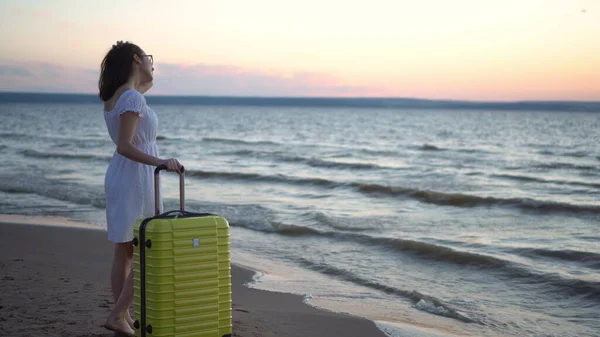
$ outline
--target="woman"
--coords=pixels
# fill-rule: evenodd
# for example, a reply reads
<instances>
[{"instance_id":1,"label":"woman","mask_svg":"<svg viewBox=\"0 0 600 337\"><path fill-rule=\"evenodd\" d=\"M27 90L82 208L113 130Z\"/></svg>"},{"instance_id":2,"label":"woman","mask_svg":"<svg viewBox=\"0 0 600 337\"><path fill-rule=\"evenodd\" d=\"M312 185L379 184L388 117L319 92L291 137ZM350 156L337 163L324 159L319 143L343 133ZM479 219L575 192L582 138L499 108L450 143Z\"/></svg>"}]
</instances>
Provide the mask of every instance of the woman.
<instances>
[{"instance_id":1,"label":"woman","mask_svg":"<svg viewBox=\"0 0 600 337\"><path fill-rule=\"evenodd\" d=\"M133 297L133 277L132 268L133 246L131 242L133 238L133 227L137 219L154 216L154 167L165 164L168 171L179 173L182 166L176 159L160 159L156 141L158 120L153 110L147 106L143 93L152 87L153 75L153 58L135 44L118 41L106 55L102 62L99 83L99 95L104 103L104 117L109 135L116 146L116 150L108 166L105 177L106 209L108 240L114 243L114 254L111 275L111 284L115 305L104 325L107 329L129 335L134 336L133 323L129 310ZM160 205L162 212L162 199Z\"/></svg>"}]
</instances>

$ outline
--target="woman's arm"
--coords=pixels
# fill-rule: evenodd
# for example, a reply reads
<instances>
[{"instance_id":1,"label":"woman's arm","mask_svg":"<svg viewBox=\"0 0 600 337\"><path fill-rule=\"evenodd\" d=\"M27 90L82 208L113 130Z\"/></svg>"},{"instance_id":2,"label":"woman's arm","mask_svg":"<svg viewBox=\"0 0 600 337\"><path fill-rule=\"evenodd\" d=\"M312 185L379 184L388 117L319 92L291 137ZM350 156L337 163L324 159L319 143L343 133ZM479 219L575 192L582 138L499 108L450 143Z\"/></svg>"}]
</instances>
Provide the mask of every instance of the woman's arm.
<instances>
[{"instance_id":1,"label":"woman's arm","mask_svg":"<svg viewBox=\"0 0 600 337\"><path fill-rule=\"evenodd\" d=\"M117 147L117 152L131 160L142 163L147 165L158 166L164 162L161 159L147 154L140 150L135 146L133 144L133 140L139 117L137 113L133 112L124 112L120 118L120 125L118 142Z\"/></svg>"}]
</instances>

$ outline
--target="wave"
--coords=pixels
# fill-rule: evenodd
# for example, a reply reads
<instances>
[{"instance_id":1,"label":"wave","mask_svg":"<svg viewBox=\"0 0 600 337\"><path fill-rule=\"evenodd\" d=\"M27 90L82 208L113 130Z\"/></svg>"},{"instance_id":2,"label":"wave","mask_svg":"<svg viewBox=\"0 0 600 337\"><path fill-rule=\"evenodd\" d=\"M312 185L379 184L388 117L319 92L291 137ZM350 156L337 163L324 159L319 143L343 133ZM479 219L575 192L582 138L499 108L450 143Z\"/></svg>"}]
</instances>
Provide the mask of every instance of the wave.
<instances>
[{"instance_id":1,"label":"wave","mask_svg":"<svg viewBox=\"0 0 600 337\"><path fill-rule=\"evenodd\" d=\"M450 193L421 190L412 188L392 187L373 184L371 185L361 185L357 187L359 191L370 194L382 194L392 196L403 196L418 200L427 203L436 205L460 207L499 206L509 206L521 209L528 210L566 212L591 212L595 214L600 213L600 206L586 205L576 205L572 204L543 201L521 198L504 198L484 197L455 193Z\"/></svg>"},{"instance_id":2,"label":"wave","mask_svg":"<svg viewBox=\"0 0 600 337\"><path fill-rule=\"evenodd\" d=\"M502 198L478 196L465 194L422 190L415 188L354 182L344 183L321 178L301 178L282 175L264 175L257 173L248 173L192 170L187 172L189 176L202 179L212 178L217 179L230 179L250 181L280 183L302 185L309 185L327 188L350 188L365 195L401 198L407 198L434 205L458 207L513 207L519 209L531 211L587 213L600 214L600 206L592 205L581 205L524 198Z\"/></svg>"},{"instance_id":3,"label":"wave","mask_svg":"<svg viewBox=\"0 0 600 337\"><path fill-rule=\"evenodd\" d=\"M531 267L506 260L493 256L458 250L444 246L437 245L425 242L395 238L375 237L347 233L341 236L347 239L351 239L362 244L380 247L385 247L402 252L409 252L418 256L431 260L460 265L470 265L485 269L502 272L509 279L514 280L518 279L524 283L548 286L553 286L565 293L580 295L592 299L600 300L600 282L585 281L578 279L565 278L556 274L549 274L533 270ZM544 252L538 251L538 253L566 257L569 252L554 252L548 251ZM599 262L595 261L586 265L593 266ZM589 254L586 258L590 258Z\"/></svg>"},{"instance_id":4,"label":"wave","mask_svg":"<svg viewBox=\"0 0 600 337\"><path fill-rule=\"evenodd\" d=\"M363 234L345 233L333 233L325 235L338 237L358 243L367 246L383 248L401 252L409 252L417 256L432 260L460 265L470 265L485 268L501 268L512 264L512 262L492 256L457 250L449 247L421 241L397 238L385 237L377 237Z\"/></svg>"},{"instance_id":5,"label":"wave","mask_svg":"<svg viewBox=\"0 0 600 337\"><path fill-rule=\"evenodd\" d=\"M447 148L427 143L420 146L411 146L410 148L427 152L446 152L469 153L476 153L485 154L483 153L489 154L496 153L489 150L478 149L474 148Z\"/></svg>"},{"instance_id":6,"label":"wave","mask_svg":"<svg viewBox=\"0 0 600 337\"><path fill-rule=\"evenodd\" d=\"M404 254L408 253L425 260L464 266L471 266L494 272L499 272L510 280L518 280L524 283L551 286L564 293L580 295L592 299L600 300L600 282L595 282L566 278L556 274L550 274L534 270L529 266L489 255L459 250L445 246L421 241L389 237L380 237L359 233L332 231L323 231L305 226L289 225L277 222L269 223L264 221L259 225L242 221L231 221L229 225L247 228L259 231L286 236L313 236L329 238L351 242L355 244L359 244L363 247L372 247L378 249L386 249ZM549 255L566 259L571 256L571 261L580 258L578 261L588 261L587 266L598 267L598 254L586 253L575 253L567 251L558 251L540 250L532 251L524 250L515 252L522 255L531 254Z\"/></svg>"},{"instance_id":7,"label":"wave","mask_svg":"<svg viewBox=\"0 0 600 337\"><path fill-rule=\"evenodd\" d=\"M600 183L589 183L576 181L556 180L552 180L534 177L528 176L517 175L505 174L495 174L490 177L519 181L524 182L532 182L548 184L565 185L577 186L593 188L600 188Z\"/></svg>"},{"instance_id":8,"label":"wave","mask_svg":"<svg viewBox=\"0 0 600 337\"><path fill-rule=\"evenodd\" d=\"M369 222L365 222L364 219L354 219L356 218L345 219L342 221L336 221L336 219L326 215L322 212L315 212L317 213L311 214L313 219L320 225L333 229L341 231L352 232L359 232L372 231L378 227Z\"/></svg>"},{"instance_id":9,"label":"wave","mask_svg":"<svg viewBox=\"0 0 600 337\"><path fill-rule=\"evenodd\" d=\"M396 238L382 237L375 237L367 235L355 234L346 233L340 236L368 246L383 247L403 252L410 252L416 255L424 257L428 259L462 265L470 265L488 268L500 268L509 265L511 262L498 258L492 256L463 251L459 251L448 247L420 241Z\"/></svg>"},{"instance_id":10,"label":"wave","mask_svg":"<svg viewBox=\"0 0 600 337\"><path fill-rule=\"evenodd\" d=\"M557 275L538 274L526 267L492 256L457 250L444 246L420 241L397 238L370 236L351 229L348 230L322 222L332 219L325 219L317 215L313 218L330 228L334 231L324 231L300 225L292 225L279 222L265 222L265 218L271 218L261 212L254 222L246 211L243 216L231 217L230 225L280 235L301 237L306 236L318 236L353 242L361 245L387 249L403 253L410 253L430 261L433 260L452 264L476 266L488 270L501 270L506 271L511 279L519 279L525 282L537 283L556 286L567 292L594 298L600 297L600 284L579 280L565 279ZM0 191L11 193L29 193L82 205L90 205L101 210L106 206L103 192L101 188L74 183L45 179L40 176L3 175L0 180ZM532 254L566 260L579 260L585 262L585 266L598 267L598 256L590 253L542 250L524 251L523 254ZM331 184L331 181L320 181L321 184Z\"/></svg>"},{"instance_id":11,"label":"wave","mask_svg":"<svg viewBox=\"0 0 600 337\"><path fill-rule=\"evenodd\" d=\"M80 184L46 179L34 176L14 176L2 175L0 181L0 191L8 193L23 194L33 194L52 199L64 201L80 205L92 206L99 209L106 208L104 192L102 188L96 188Z\"/></svg>"},{"instance_id":12,"label":"wave","mask_svg":"<svg viewBox=\"0 0 600 337\"><path fill-rule=\"evenodd\" d=\"M341 162L331 161L316 159L309 159L298 157L288 157L283 159L284 161L301 162L306 164L311 167L322 168L344 169L359 170L366 170L381 169L386 168L375 164L362 163L358 162Z\"/></svg>"},{"instance_id":13,"label":"wave","mask_svg":"<svg viewBox=\"0 0 600 337\"><path fill-rule=\"evenodd\" d=\"M275 151L267 152L244 149L245 150L227 151L217 153L223 155L241 156L246 157L271 159L277 161L291 163L301 163L311 167L322 168L340 169L363 170L367 170L384 169L389 167L383 167L376 164L357 162L343 162L296 156L289 156L280 151Z\"/></svg>"},{"instance_id":14,"label":"wave","mask_svg":"<svg viewBox=\"0 0 600 337\"><path fill-rule=\"evenodd\" d=\"M22 140L20 139L28 138L31 136L23 133L7 132L2 132L4 133L0 133L0 138L5 139Z\"/></svg>"},{"instance_id":15,"label":"wave","mask_svg":"<svg viewBox=\"0 0 600 337\"><path fill-rule=\"evenodd\" d=\"M591 165L582 165L560 162L556 162L552 163L538 163L533 165L534 168L549 169L554 169L581 170L585 171L590 170L597 170L599 166ZM514 168L517 169L527 169L527 167L520 167L518 168Z\"/></svg>"},{"instance_id":16,"label":"wave","mask_svg":"<svg viewBox=\"0 0 600 337\"><path fill-rule=\"evenodd\" d=\"M425 203L443 206L464 207L512 207L524 210L550 212L572 212L576 213L585 212L596 214L600 213L600 206L590 205L580 205L565 203L546 201L542 201L525 198L501 198L477 196L458 193L452 193L422 190L411 188L384 186L376 184L372 184L364 185L355 185L359 191L368 194L411 198Z\"/></svg>"},{"instance_id":17,"label":"wave","mask_svg":"<svg viewBox=\"0 0 600 337\"><path fill-rule=\"evenodd\" d=\"M424 151L444 151L446 150L439 147L429 144L424 144L421 146L417 148Z\"/></svg>"},{"instance_id":18,"label":"wave","mask_svg":"<svg viewBox=\"0 0 600 337\"><path fill-rule=\"evenodd\" d=\"M450 307L437 298L423 294L419 292L406 290L394 287L361 277L347 270L341 269L325 263L312 261L299 257L294 260L304 267L312 270L366 287L380 291L385 293L402 297L412 301L416 308L438 315L456 319L466 323L481 323L471 318L455 309Z\"/></svg>"},{"instance_id":19,"label":"wave","mask_svg":"<svg viewBox=\"0 0 600 337\"><path fill-rule=\"evenodd\" d=\"M574 237L575 238L587 241L594 242L600 242L600 236L593 236L579 235Z\"/></svg>"},{"instance_id":20,"label":"wave","mask_svg":"<svg viewBox=\"0 0 600 337\"><path fill-rule=\"evenodd\" d=\"M355 159L354 161L341 161L335 160L332 158L355 158L360 155L376 157L385 157L398 158L402 154L394 151L387 151L364 148L360 148L331 154L321 158L298 156L289 155L288 152L281 150L263 150L243 148L244 149L219 151L214 154L229 156L238 156L264 159L279 162L303 164L310 167L331 169L362 170L380 170L387 169L402 170L407 168L390 165L382 165ZM203 141L227 143L237 145L283 145L283 144L266 141L260 141L252 142L234 139L216 138L204 138ZM416 147L411 147L424 151L449 151L465 153L487 153L488 151L473 149L447 149L428 144ZM312 149L318 145L306 145Z\"/></svg>"},{"instance_id":21,"label":"wave","mask_svg":"<svg viewBox=\"0 0 600 337\"><path fill-rule=\"evenodd\" d=\"M52 142L57 143L55 146L61 147L74 146L78 148L94 148L112 143L110 139L101 135L92 135L84 136L68 135L60 133L48 134L42 134L36 133L32 134L24 133L0 133L0 138L5 139L9 139L19 141L24 141L28 144L32 143L32 140L44 141L43 145Z\"/></svg>"},{"instance_id":22,"label":"wave","mask_svg":"<svg viewBox=\"0 0 600 337\"><path fill-rule=\"evenodd\" d=\"M186 143L191 142L195 139L194 138L188 135L184 135L174 136L176 135L169 136L161 135L157 135L156 137L156 141L168 141L169 143L174 142L182 142Z\"/></svg>"},{"instance_id":23,"label":"wave","mask_svg":"<svg viewBox=\"0 0 600 337\"><path fill-rule=\"evenodd\" d=\"M214 137L206 137L202 138L203 143L204 142L213 143L220 143L234 145L281 145L280 143L269 141L252 141L237 139L224 138Z\"/></svg>"},{"instance_id":24,"label":"wave","mask_svg":"<svg viewBox=\"0 0 600 337\"><path fill-rule=\"evenodd\" d=\"M591 153L584 151L576 151L574 152L567 152L560 154L563 156L578 158L588 157L587 156Z\"/></svg>"},{"instance_id":25,"label":"wave","mask_svg":"<svg viewBox=\"0 0 600 337\"><path fill-rule=\"evenodd\" d=\"M65 153L49 152L44 152L28 149L29 150L24 150L19 153L27 157L41 158L45 158L49 159L53 158L64 159L72 159L76 160L87 159L97 160L107 162L105 161L110 161L111 157L109 156L105 156L90 154Z\"/></svg>"},{"instance_id":26,"label":"wave","mask_svg":"<svg viewBox=\"0 0 600 337\"><path fill-rule=\"evenodd\" d=\"M342 161L317 158L311 158L300 156L291 156L282 151L256 151L248 149L242 149L242 150L218 152L219 155L224 155L239 156L257 158L261 158L274 161L288 163L297 163L306 165L310 167L347 170L370 170L393 169L397 170L402 168L390 166L384 166L372 163L357 161ZM327 157L332 158L352 158L355 156L351 153L338 154L332 155ZM364 151L370 152L371 150L365 150Z\"/></svg>"},{"instance_id":27,"label":"wave","mask_svg":"<svg viewBox=\"0 0 600 337\"><path fill-rule=\"evenodd\" d=\"M283 175L264 175L256 173L225 172L213 171L207 171L191 170L185 175L197 178L205 178L230 179L256 181L280 183L287 183L305 185L314 185L319 186L334 187L336 183L327 179L315 178L294 178Z\"/></svg>"},{"instance_id":28,"label":"wave","mask_svg":"<svg viewBox=\"0 0 600 337\"><path fill-rule=\"evenodd\" d=\"M536 153L543 155L552 156L570 157L573 158L582 158L590 156L590 152L584 151L576 151L560 152L549 150L541 150Z\"/></svg>"},{"instance_id":29,"label":"wave","mask_svg":"<svg viewBox=\"0 0 600 337\"><path fill-rule=\"evenodd\" d=\"M272 228L272 231L283 235L292 236L315 235L319 235L320 233L319 231L311 228L303 226L286 224L281 222L270 222L270 228Z\"/></svg>"},{"instance_id":30,"label":"wave","mask_svg":"<svg viewBox=\"0 0 600 337\"><path fill-rule=\"evenodd\" d=\"M283 151L258 151L247 149L241 149L239 150L219 152L218 154L227 155L272 158L283 161L292 162L301 162L313 167L340 167L356 169L372 169L381 168L381 166L368 163L343 163L312 158L289 156ZM358 155L362 155L379 157L379 156L396 158L402 156L402 152L395 151L364 148L355 148L330 156L337 158L350 158ZM269 141L249 141L237 139L219 138L212 138L208 137L201 140L205 142L211 142L235 145L248 145L246 146L259 145L280 146L285 144ZM406 148L422 151L444 152L448 151L462 153L494 153L490 151L478 149L462 149L444 148L427 143L420 146L409 146ZM317 144L305 145L309 148L314 148L320 146Z\"/></svg>"},{"instance_id":31,"label":"wave","mask_svg":"<svg viewBox=\"0 0 600 337\"><path fill-rule=\"evenodd\" d=\"M396 157L401 154L400 153L396 151L388 150L380 150L374 149L360 148L362 149L358 149L352 150L351 154L345 155L348 156L352 156L353 153L357 153L366 155L375 156L381 156ZM339 155L337 156L339 157L343 157L345 156Z\"/></svg>"},{"instance_id":32,"label":"wave","mask_svg":"<svg viewBox=\"0 0 600 337\"><path fill-rule=\"evenodd\" d=\"M539 248L516 248L511 250L511 252L527 257L534 258L549 258L569 262L577 262L589 268L600 270L600 254L596 253L566 249L562 250L555 250Z\"/></svg>"}]
</instances>

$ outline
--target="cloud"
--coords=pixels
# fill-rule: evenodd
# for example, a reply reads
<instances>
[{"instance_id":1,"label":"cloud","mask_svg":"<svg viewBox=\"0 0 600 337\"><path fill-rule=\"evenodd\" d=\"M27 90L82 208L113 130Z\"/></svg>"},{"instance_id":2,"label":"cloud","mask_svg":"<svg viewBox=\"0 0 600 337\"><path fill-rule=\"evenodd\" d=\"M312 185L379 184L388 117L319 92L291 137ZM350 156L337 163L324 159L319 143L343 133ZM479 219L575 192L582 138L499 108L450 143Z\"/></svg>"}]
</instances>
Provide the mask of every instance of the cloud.
<instances>
[{"instance_id":1,"label":"cloud","mask_svg":"<svg viewBox=\"0 0 600 337\"><path fill-rule=\"evenodd\" d=\"M168 64L160 64L156 66L154 91L161 94L202 95L268 96L347 96L366 95L377 91L376 87L372 88L347 84L334 76L322 73L301 72L286 74L270 71L249 69L226 65L212 65L200 64L190 65Z\"/></svg>"},{"instance_id":2,"label":"cloud","mask_svg":"<svg viewBox=\"0 0 600 337\"><path fill-rule=\"evenodd\" d=\"M149 93L168 95L200 95L233 96L359 96L376 95L381 89L347 84L337 77L325 73L303 72L284 74L272 71L256 70L227 65L218 65L196 64L192 65L176 64L156 64L154 87ZM42 63L0 62L0 91L63 92L96 93L99 70L76 68L53 64Z\"/></svg>"},{"instance_id":3,"label":"cloud","mask_svg":"<svg viewBox=\"0 0 600 337\"><path fill-rule=\"evenodd\" d=\"M51 17L52 13L49 9L45 8L15 8L13 10L12 9L13 15L23 17L28 17L36 19L46 19Z\"/></svg>"},{"instance_id":4,"label":"cloud","mask_svg":"<svg viewBox=\"0 0 600 337\"><path fill-rule=\"evenodd\" d=\"M27 69L23 67L17 66L0 65L0 78L5 77L35 77L35 75Z\"/></svg>"},{"instance_id":5,"label":"cloud","mask_svg":"<svg viewBox=\"0 0 600 337\"><path fill-rule=\"evenodd\" d=\"M86 69L70 67L47 63L4 61L0 63L0 91L54 92L87 93L95 93L97 90L97 85L98 71Z\"/></svg>"}]
</instances>

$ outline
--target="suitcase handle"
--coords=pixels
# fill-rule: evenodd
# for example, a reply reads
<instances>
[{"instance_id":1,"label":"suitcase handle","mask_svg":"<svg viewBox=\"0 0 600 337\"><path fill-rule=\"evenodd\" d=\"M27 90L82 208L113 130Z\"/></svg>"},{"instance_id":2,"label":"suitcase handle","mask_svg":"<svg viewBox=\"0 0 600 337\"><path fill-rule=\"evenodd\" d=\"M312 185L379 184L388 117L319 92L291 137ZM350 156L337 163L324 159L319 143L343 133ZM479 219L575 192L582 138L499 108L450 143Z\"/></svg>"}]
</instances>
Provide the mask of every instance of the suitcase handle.
<instances>
[{"instance_id":1,"label":"suitcase handle","mask_svg":"<svg viewBox=\"0 0 600 337\"><path fill-rule=\"evenodd\" d=\"M161 170L165 170L167 169L166 165L162 164L157 166L154 172L155 179L155 215L159 215L160 210L159 203L159 174ZM181 173L179 173L180 181L180 211L184 211L185 198L184 189L184 168L182 165L181 169Z\"/></svg>"}]
</instances>

